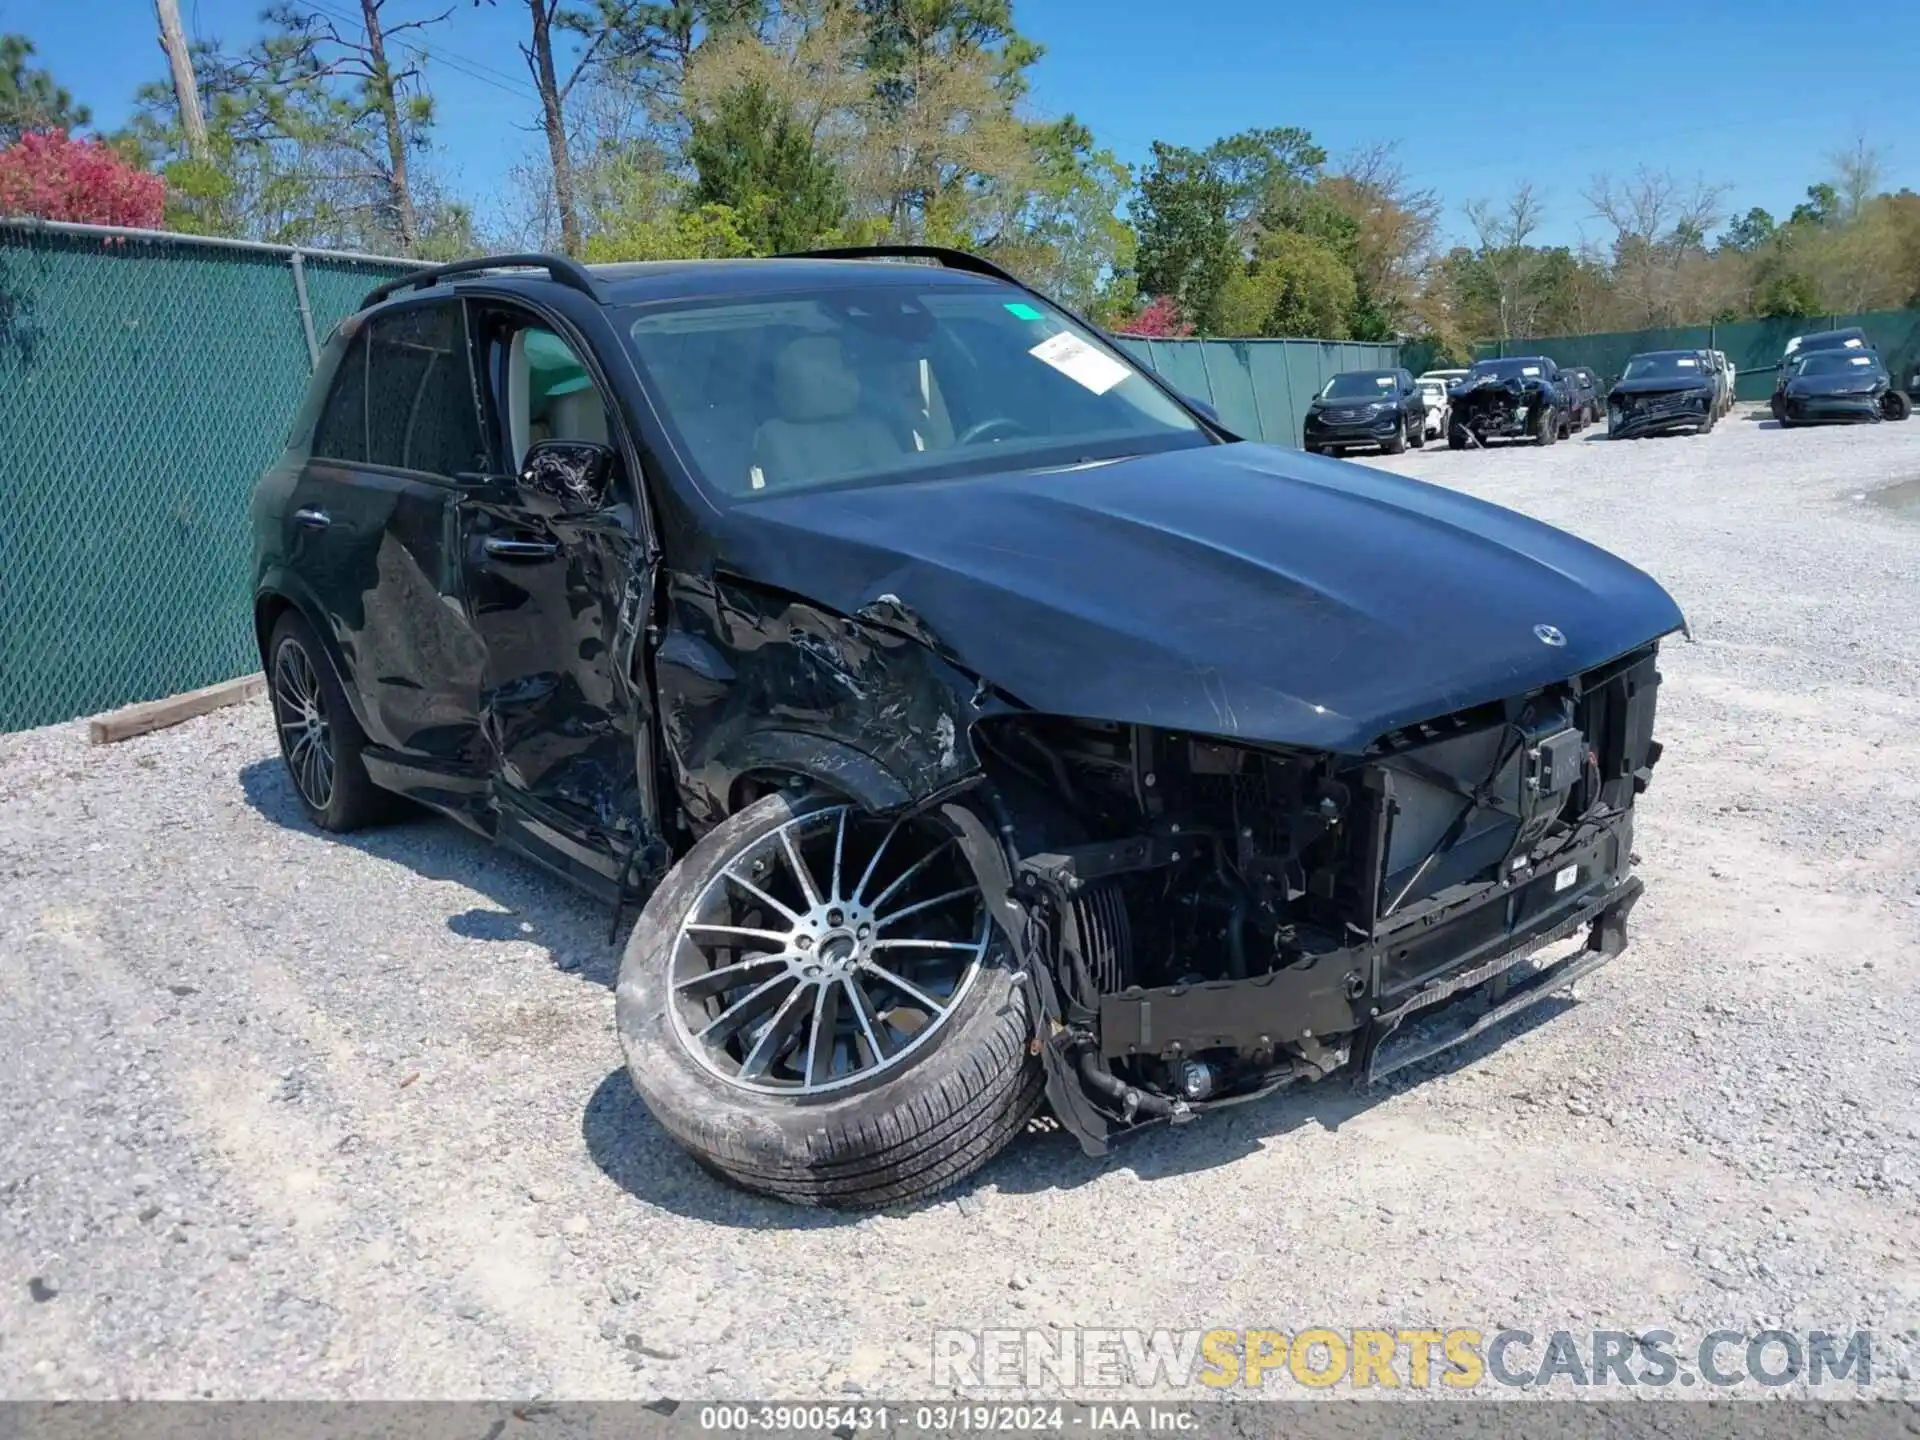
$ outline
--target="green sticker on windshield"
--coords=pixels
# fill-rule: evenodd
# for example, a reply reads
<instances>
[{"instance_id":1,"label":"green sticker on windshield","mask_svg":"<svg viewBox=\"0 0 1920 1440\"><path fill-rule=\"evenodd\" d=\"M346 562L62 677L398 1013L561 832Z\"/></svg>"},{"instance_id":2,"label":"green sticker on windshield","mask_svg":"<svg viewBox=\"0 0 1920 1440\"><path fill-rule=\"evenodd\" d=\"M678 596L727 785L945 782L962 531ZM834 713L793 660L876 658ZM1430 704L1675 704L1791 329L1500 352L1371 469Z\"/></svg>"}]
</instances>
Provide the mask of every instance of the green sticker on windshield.
<instances>
[{"instance_id":1,"label":"green sticker on windshield","mask_svg":"<svg viewBox=\"0 0 1920 1440\"><path fill-rule=\"evenodd\" d=\"M1021 320L1037 321L1045 318L1042 312L1033 306L1019 302L1006 302L1003 307L1009 312Z\"/></svg>"}]
</instances>

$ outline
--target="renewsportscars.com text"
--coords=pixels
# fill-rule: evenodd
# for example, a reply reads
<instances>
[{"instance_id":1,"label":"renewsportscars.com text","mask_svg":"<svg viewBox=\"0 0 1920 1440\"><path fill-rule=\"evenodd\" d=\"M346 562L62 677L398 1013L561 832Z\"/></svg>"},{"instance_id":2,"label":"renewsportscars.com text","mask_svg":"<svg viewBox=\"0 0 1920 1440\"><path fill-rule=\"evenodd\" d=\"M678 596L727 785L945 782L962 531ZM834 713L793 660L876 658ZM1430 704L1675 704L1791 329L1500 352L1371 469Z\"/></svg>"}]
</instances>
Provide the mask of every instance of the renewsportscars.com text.
<instances>
[{"instance_id":1,"label":"renewsportscars.com text","mask_svg":"<svg viewBox=\"0 0 1920 1440\"><path fill-rule=\"evenodd\" d=\"M1536 1388L1558 1385L1668 1389L1794 1386L1857 1393L1873 1381L1873 1340L1869 1331L1712 1330L1690 1340L1663 1329L1531 1332L1523 1329L1415 1328L1338 1330L1316 1327L1293 1332L1272 1329L1146 1330L1128 1329L934 1331L932 1365L934 1384L974 1390L1041 1391L1054 1388L1154 1390L1201 1386L1220 1390L1280 1387L1469 1391L1487 1387Z\"/></svg>"}]
</instances>

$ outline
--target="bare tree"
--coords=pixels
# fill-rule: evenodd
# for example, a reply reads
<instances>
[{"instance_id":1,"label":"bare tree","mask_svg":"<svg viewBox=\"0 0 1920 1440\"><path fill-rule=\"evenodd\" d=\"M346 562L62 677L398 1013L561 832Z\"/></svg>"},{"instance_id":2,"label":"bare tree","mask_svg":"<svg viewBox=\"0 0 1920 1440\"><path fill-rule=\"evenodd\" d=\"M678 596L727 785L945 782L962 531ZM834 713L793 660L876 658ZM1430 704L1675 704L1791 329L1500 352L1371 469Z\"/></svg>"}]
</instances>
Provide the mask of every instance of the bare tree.
<instances>
[{"instance_id":1,"label":"bare tree","mask_svg":"<svg viewBox=\"0 0 1920 1440\"><path fill-rule=\"evenodd\" d=\"M577 257L582 251L582 231L570 149L566 107L569 96L582 78L591 73L617 27L617 14L590 18L564 8L567 0L527 0L531 26L530 42L520 46L538 93L552 176L553 197L560 224L562 246L566 254ZM553 32L557 26L580 36L582 46L562 77L555 56Z\"/></svg>"},{"instance_id":2,"label":"bare tree","mask_svg":"<svg viewBox=\"0 0 1920 1440\"><path fill-rule=\"evenodd\" d=\"M1705 254L1707 232L1722 218L1726 186L1699 179L1681 181L1669 170L1655 171L1643 165L1625 180L1598 174L1584 193L1594 215L1611 226L1614 270L1619 290L1646 326L1676 323L1686 306L1681 277L1689 262Z\"/></svg>"},{"instance_id":3,"label":"bare tree","mask_svg":"<svg viewBox=\"0 0 1920 1440\"><path fill-rule=\"evenodd\" d=\"M1829 157L1834 173L1834 186L1839 202L1839 220L1850 223L1860 218L1868 202L1880 192L1884 171L1883 153L1860 136L1849 150L1838 152Z\"/></svg>"},{"instance_id":4,"label":"bare tree","mask_svg":"<svg viewBox=\"0 0 1920 1440\"><path fill-rule=\"evenodd\" d=\"M1522 322L1528 313L1525 302L1528 289L1540 270L1541 254L1530 242L1544 220L1544 201L1531 182L1522 182L1501 205L1481 198L1468 202L1463 209L1479 243L1479 259L1494 290L1501 340L1513 338L1517 329L1531 328Z\"/></svg>"},{"instance_id":5,"label":"bare tree","mask_svg":"<svg viewBox=\"0 0 1920 1440\"><path fill-rule=\"evenodd\" d=\"M410 38L450 18L452 7L431 16L386 25L382 13L390 0L358 0L359 23L343 29L333 12L289 3L277 16L287 28L315 45L316 68L321 75L342 77L357 84L364 113L377 120L384 151L383 178L393 234L404 254L416 250L420 240L420 220L409 172L409 155L431 113L431 102L422 89L418 45ZM390 46L414 57L414 62L396 66L389 60Z\"/></svg>"},{"instance_id":6,"label":"bare tree","mask_svg":"<svg viewBox=\"0 0 1920 1440\"><path fill-rule=\"evenodd\" d=\"M1435 191L1415 187L1408 179L1392 142L1363 147L1342 158L1337 169L1320 183L1320 190L1356 223L1353 263L1357 279L1384 316L1396 327L1409 318L1423 275L1434 258L1434 247L1443 207Z\"/></svg>"},{"instance_id":7,"label":"bare tree","mask_svg":"<svg viewBox=\"0 0 1920 1440\"><path fill-rule=\"evenodd\" d=\"M179 117L190 155L203 161L209 153L208 136L199 97L192 56L176 0L155 0L161 45L168 58Z\"/></svg>"}]
</instances>

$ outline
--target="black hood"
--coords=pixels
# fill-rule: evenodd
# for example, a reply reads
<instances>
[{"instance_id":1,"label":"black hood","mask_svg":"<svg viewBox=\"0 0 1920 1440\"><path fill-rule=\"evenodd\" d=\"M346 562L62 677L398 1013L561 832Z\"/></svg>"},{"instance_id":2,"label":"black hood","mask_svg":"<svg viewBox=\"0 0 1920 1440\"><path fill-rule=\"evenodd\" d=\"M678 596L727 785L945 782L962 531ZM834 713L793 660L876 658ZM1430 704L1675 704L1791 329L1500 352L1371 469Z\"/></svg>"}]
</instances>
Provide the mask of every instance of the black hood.
<instances>
[{"instance_id":1,"label":"black hood","mask_svg":"<svg viewBox=\"0 0 1920 1440\"><path fill-rule=\"evenodd\" d=\"M1633 566L1569 534L1459 493L1363 467L1248 443L1188 449L1069 470L880 485L762 498L729 511L724 560L740 573L847 614L892 599L965 667L1036 711L1356 752L1388 730L1566 678L1682 626L1681 612L1661 587Z\"/></svg>"},{"instance_id":2,"label":"black hood","mask_svg":"<svg viewBox=\"0 0 1920 1440\"><path fill-rule=\"evenodd\" d=\"M1868 397L1889 386L1890 382L1885 374L1876 370L1853 374L1839 373L1795 377L1787 383L1787 392L1797 397L1823 396L1834 397Z\"/></svg>"},{"instance_id":3,"label":"black hood","mask_svg":"<svg viewBox=\"0 0 1920 1440\"><path fill-rule=\"evenodd\" d=\"M1449 392L1451 398L1463 398L1484 393L1491 394L1503 392L1516 395L1528 390L1548 389L1550 383L1544 375L1529 377L1514 375L1505 377L1487 374L1462 380L1452 387Z\"/></svg>"}]
</instances>

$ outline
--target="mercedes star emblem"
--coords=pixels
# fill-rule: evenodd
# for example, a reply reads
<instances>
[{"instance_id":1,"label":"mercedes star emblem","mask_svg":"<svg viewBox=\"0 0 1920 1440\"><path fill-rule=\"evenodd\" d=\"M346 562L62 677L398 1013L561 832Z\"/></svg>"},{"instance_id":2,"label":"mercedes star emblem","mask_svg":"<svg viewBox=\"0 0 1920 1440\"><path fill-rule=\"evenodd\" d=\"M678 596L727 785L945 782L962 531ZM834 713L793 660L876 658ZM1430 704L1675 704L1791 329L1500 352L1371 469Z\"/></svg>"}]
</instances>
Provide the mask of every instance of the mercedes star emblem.
<instances>
[{"instance_id":1,"label":"mercedes star emblem","mask_svg":"<svg viewBox=\"0 0 1920 1440\"><path fill-rule=\"evenodd\" d=\"M1538 624L1533 627L1533 634L1543 643L1550 646L1561 647L1566 644L1566 637L1561 630L1551 624Z\"/></svg>"}]
</instances>

